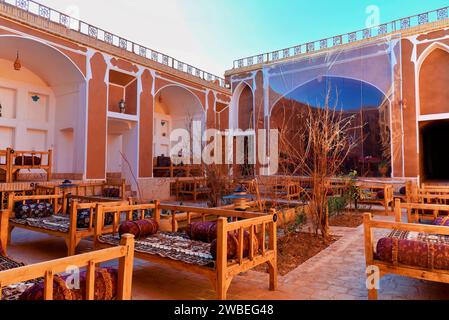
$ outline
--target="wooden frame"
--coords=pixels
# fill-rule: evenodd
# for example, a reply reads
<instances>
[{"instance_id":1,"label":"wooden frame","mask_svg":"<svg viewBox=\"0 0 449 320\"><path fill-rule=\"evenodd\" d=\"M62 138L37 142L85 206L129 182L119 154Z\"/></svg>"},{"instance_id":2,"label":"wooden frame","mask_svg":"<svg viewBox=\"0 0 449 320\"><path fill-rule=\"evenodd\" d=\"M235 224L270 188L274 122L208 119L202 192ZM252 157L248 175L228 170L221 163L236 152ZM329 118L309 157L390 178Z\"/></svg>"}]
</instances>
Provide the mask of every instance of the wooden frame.
<instances>
[{"instance_id":1,"label":"wooden frame","mask_svg":"<svg viewBox=\"0 0 449 320\"><path fill-rule=\"evenodd\" d=\"M97 265L104 262L119 259L117 295L117 300L131 300L132 296L132 282L134 249L134 237L131 235L123 235L120 246L78 255L71 257L31 265L0 272L0 299L1 301L2 288L11 285L40 278L44 278L44 300L53 300L53 281L55 274L66 272L67 268L75 266L79 268L87 267L86 286L86 300L94 300L95 296L95 270Z\"/></svg>"},{"instance_id":2,"label":"wooden frame","mask_svg":"<svg viewBox=\"0 0 449 320\"><path fill-rule=\"evenodd\" d=\"M418 202L419 203L425 203L434 204L449 205L449 187L440 186L434 185L435 186L426 185L420 188L415 184L409 184L407 191L407 202L412 203Z\"/></svg>"},{"instance_id":3,"label":"wooden frame","mask_svg":"<svg viewBox=\"0 0 449 320\"><path fill-rule=\"evenodd\" d=\"M71 256L75 254L76 248L82 239L88 238L96 234L92 223L95 221L95 217L94 209L98 207L98 202L94 203L80 203L76 200L72 201L70 208L69 219L70 223L68 232L52 230L16 223L10 220L15 216L14 209L14 204L18 202L33 201L37 202L46 201L51 201L55 209L55 214L57 214L59 206L58 202L66 203L63 201L64 195L51 195L29 196L18 197L10 193L8 201L8 209L1 212L2 220L8 222L6 241L7 243L11 243L11 234L14 228L19 228L37 232L43 233L62 238L64 239L67 247L67 255ZM90 211L90 224L88 229L77 229L77 212L84 209ZM119 206L127 203L123 201L116 202L108 202L108 206ZM2 232L2 238L6 237Z\"/></svg>"},{"instance_id":4,"label":"wooden frame","mask_svg":"<svg viewBox=\"0 0 449 320\"><path fill-rule=\"evenodd\" d=\"M424 280L445 283L449 283L449 271L441 270L434 270L426 269L404 265L395 265L374 259L374 240L373 229L383 229L405 231L444 235L449 236L449 228L440 226L432 226L416 224L396 222L378 221L373 220L371 213L365 213L364 218L365 246L366 267L376 267L380 272L380 278L388 274L392 274ZM375 287L371 289L368 289L368 295L370 300L376 300L378 297L378 291Z\"/></svg>"},{"instance_id":5,"label":"wooden frame","mask_svg":"<svg viewBox=\"0 0 449 320\"><path fill-rule=\"evenodd\" d=\"M449 216L449 205L432 204L420 203L401 203L400 199L395 199L395 216L396 222L401 222L403 209L407 209L407 215L408 223L419 223L423 219L431 219L436 220L440 215ZM429 214L430 210L433 214Z\"/></svg>"},{"instance_id":6,"label":"wooden frame","mask_svg":"<svg viewBox=\"0 0 449 320\"><path fill-rule=\"evenodd\" d=\"M0 161L0 168L6 172L6 183L10 183L14 182L16 174L19 170L26 169L32 170L33 169L37 169L46 171L47 175L47 181L51 181L52 171L52 160L53 154L51 149L45 152L41 151L16 151L10 148L5 149L7 150L0 150L0 159L5 157L6 161L4 162ZM26 156L31 156L32 164L26 164L24 160ZM22 164L15 164L15 159L21 157L22 157ZM36 165L34 161L36 157L40 159L40 163ZM44 164L45 156L47 161Z\"/></svg>"},{"instance_id":7,"label":"wooden frame","mask_svg":"<svg viewBox=\"0 0 449 320\"><path fill-rule=\"evenodd\" d=\"M171 164L171 166L167 167L155 167L153 168L154 176L158 178L172 178L191 177L202 177L203 175L201 171L201 165L178 166ZM156 175L156 172L160 172L167 173L167 176L162 176L158 177L158 175ZM191 174L197 172L199 172L197 171L201 172L198 174ZM178 172L182 172L182 174L174 174Z\"/></svg>"},{"instance_id":8,"label":"wooden frame","mask_svg":"<svg viewBox=\"0 0 449 320\"><path fill-rule=\"evenodd\" d=\"M378 191L383 191L384 195L383 199L368 198L366 199L358 199L356 204L378 204L384 207L384 211L386 215L393 212L394 208L394 191L392 185L379 185L357 184L358 188L363 192L367 192L370 196L376 193L376 197Z\"/></svg>"},{"instance_id":9,"label":"wooden frame","mask_svg":"<svg viewBox=\"0 0 449 320\"><path fill-rule=\"evenodd\" d=\"M135 252L136 258L207 276L221 301L226 299L228 290L233 278L240 273L245 272L259 265L268 264L270 277L270 290L276 290L277 286L277 216L273 210L268 216L259 213L239 212L228 210L162 205L157 200L155 204L122 206L123 207L107 207L99 204L96 223L95 242L95 247L107 247L111 245L100 241L100 236L109 232L103 230L104 213L115 213L113 233L117 232L121 214L126 212L126 219L131 220L133 211L142 210L142 219L144 215L143 210L154 209L154 219L159 223L161 210L172 210L173 221L176 221L176 211L186 212L190 223L192 215L201 215L204 221L207 216L218 216L217 233L217 255L215 268L207 267L202 267L149 254ZM227 256L227 232L238 232L238 248L239 256L236 260L228 261ZM253 237L250 236L250 253L248 258L243 258L244 240L244 231L248 231L250 235L257 236L261 246L259 252L254 252ZM228 218L236 221L229 223ZM173 230L177 227L173 224Z\"/></svg>"},{"instance_id":10,"label":"wooden frame","mask_svg":"<svg viewBox=\"0 0 449 320\"><path fill-rule=\"evenodd\" d=\"M9 160L10 149L9 148L5 150L0 150L0 170L4 172L5 182L9 182L10 178L10 172L11 172L10 168L10 164L11 164Z\"/></svg>"},{"instance_id":11,"label":"wooden frame","mask_svg":"<svg viewBox=\"0 0 449 320\"><path fill-rule=\"evenodd\" d=\"M205 189L201 189L200 186L201 184L205 184L207 181L203 178L194 179L196 178L193 179L183 180L176 181L175 189L175 193L177 200L181 199L181 196L185 196L187 195L192 196L193 200L193 201L197 201L199 196L203 195L207 195L210 191Z\"/></svg>"},{"instance_id":12,"label":"wooden frame","mask_svg":"<svg viewBox=\"0 0 449 320\"><path fill-rule=\"evenodd\" d=\"M103 190L110 188L116 188L120 190L120 200L126 200L126 180L121 178L119 182L113 182L112 180L108 180L103 182L93 183L85 183L75 184L68 187L64 187L60 185L54 186L36 186L36 190L51 190L51 193L56 194L70 194L74 196L82 196L86 198L89 197L95 200L101 199L101 198L110 200L110 198L103 197Z\"/></svg>"}]
</instances>

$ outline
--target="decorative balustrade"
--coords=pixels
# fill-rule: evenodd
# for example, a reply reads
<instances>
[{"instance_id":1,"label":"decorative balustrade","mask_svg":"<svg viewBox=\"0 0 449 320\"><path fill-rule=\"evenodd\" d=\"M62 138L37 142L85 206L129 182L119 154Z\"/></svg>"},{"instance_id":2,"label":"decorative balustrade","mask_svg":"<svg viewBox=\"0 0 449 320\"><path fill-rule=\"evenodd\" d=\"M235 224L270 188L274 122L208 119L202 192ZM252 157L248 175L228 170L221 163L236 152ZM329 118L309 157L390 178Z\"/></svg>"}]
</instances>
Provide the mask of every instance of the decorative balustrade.
<instances>
[{"instance_id":1,"label":"decorative balustrade","mask_svg":"<svg viewBox=\"0 0 449 320\"><path fill-rule=\"evenodd\" d=\"M54 23L60 24L66 28L77 32L135 54L155 62L204 80L215 83L224 88L230 88L223 77L222 78L207 72L162 53L131 41L109 32L85 22L53 9L31 0L0 0L2 10L4 10L4 6L11 6L25 11Z\"/></svg>"},{"instance_id":2,"label":"decorative balustrade","mask_svg":"<svg viewBox=\"0 0 449 320\"><path fill-rule=\"evenodd\" d=\"M253 66L252 65L272 62L303 54L322 50L376 37L422 25L443 20L448 19L448 11L449 7L445 7L436 10L396 20L370 28L364 29L311 42L292 47L252 56L240 59L234 61L233 68L236 69Z\"/></svg>"}]
</instances>

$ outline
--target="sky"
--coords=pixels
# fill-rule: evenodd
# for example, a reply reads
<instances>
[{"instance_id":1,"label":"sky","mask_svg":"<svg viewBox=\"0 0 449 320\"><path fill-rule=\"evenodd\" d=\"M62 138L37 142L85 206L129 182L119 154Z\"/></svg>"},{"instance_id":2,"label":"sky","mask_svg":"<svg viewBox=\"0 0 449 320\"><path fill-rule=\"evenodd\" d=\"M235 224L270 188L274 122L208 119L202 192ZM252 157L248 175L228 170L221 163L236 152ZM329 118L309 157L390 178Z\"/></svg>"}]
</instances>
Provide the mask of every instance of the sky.
<instances>
[{"instance_id":1,"label":"sky","mask_svg":"<svg viewBox=\"0 0 449 320\"><path fill-rule=\"evenodd\" d=\"M379 19L381 23L447 6L447 0L303 0L126 0L35 0L58 10L78 17L82 20L133 41L220 76L224 75L225 70L230 69L235 59L275 50L364 28L370 13L366 11L373 5L379 9Z\"/></svg>"}]
</instances>

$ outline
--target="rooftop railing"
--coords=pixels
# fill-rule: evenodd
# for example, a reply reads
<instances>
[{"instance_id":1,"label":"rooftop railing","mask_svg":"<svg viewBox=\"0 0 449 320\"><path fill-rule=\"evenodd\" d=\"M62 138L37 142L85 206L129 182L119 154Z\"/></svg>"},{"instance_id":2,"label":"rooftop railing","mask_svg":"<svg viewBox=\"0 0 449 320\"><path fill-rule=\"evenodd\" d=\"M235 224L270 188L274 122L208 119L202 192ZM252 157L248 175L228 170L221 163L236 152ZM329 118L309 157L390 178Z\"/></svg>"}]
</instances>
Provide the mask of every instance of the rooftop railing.
<instances>
[{"instance_id":1,"label":"rooftop railing","mask_svg":"<svg viewBox=\"0 0 449 320\"><path fill-rule=\"evenodd\" d=\"M367 28L356 31L302 44L292 47L252 56L240 59L234 61L233 68L236 69L253 66L254 65L273 62L303 54L310 53L347 44L388 34L394 32L408 29L429 23L443 20L448 18L448 7L443 8L396 20L370 28Z\"/></svg>"},{"instance_id":2,"label":"rooftop railing","mask_svg":"<svg viewBox=\"0 0 449 320\"><path fill-rule=\"evenodd\" d=\"M160 64L167 66L176 70L182 72L209 82L217 83L220 87L227 88L229 87L224 78L222 78L205 71L167 55L146 47L102 29L80 20L63 13L31 0L0 0L0 4L6 4L17 8L62 26L68 29L73 30L90 37L121 49Z\"/></svg>"}]
</instances>

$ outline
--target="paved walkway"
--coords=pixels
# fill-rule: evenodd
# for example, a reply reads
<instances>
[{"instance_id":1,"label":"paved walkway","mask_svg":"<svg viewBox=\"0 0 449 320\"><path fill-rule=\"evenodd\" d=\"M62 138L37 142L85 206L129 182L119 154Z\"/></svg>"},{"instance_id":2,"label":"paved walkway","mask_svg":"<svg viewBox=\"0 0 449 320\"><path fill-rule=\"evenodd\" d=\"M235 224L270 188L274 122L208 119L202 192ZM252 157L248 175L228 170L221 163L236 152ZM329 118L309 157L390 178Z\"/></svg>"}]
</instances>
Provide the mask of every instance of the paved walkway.
<instances>
[{"instance_id":1,"label":"paved walkway","mask_svg":"<svg viewBox=\"0 0 449 320\"><path fill-rule=\"evenodd\" d=\"M290 300L317 299L334 299L338 300L359 299L367 299L367 293L365 288L363 226L356 229L340 228L332 228L333 234L343 236L340 240L287 275L279 278L279 289L276 293L268 291L268 275L252 271L235 278L229 292L228 299L247 299L251 300L274 299ZM135 265L133 287L133 298L138 300L159 299L215 299L215 294L206 278L201 276L168 268L168 267L136 260ZM13 242L9 250L10 256L26 263L34 263L62 257L66 252L64 240L41 234L20 230L15 230L13 234ZM390 300L395 299L449 299L449 285L427 282L395 276L387 276L381 281L380 299ZM80 252L91 250L92 243L84 240L79 247Z\"/></svg>"}]
</instances>

